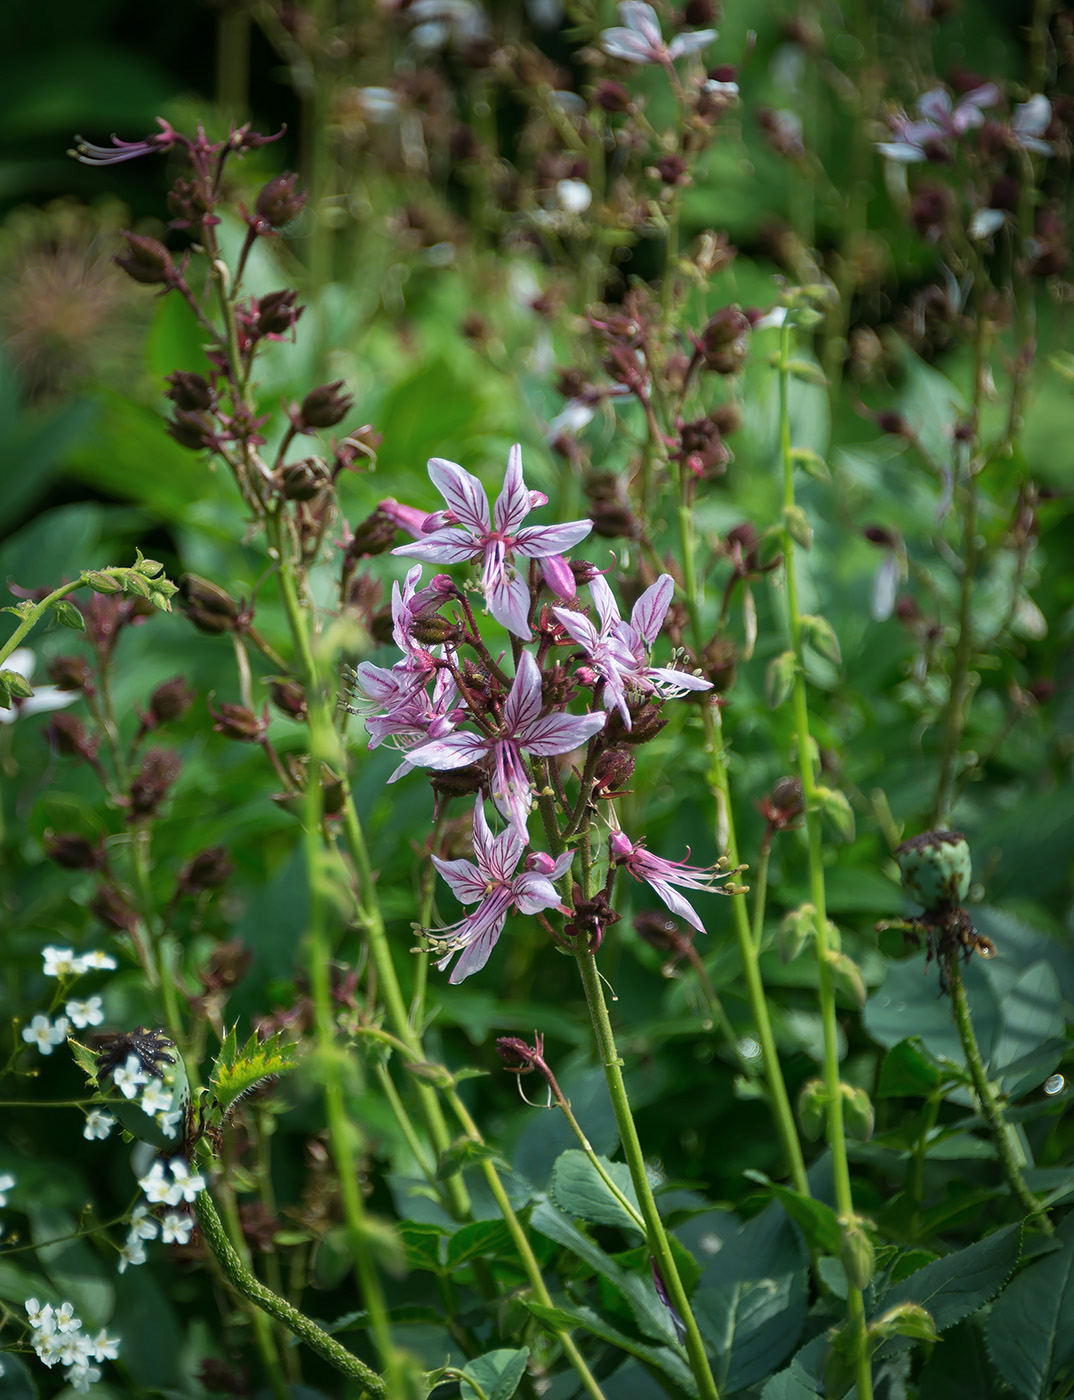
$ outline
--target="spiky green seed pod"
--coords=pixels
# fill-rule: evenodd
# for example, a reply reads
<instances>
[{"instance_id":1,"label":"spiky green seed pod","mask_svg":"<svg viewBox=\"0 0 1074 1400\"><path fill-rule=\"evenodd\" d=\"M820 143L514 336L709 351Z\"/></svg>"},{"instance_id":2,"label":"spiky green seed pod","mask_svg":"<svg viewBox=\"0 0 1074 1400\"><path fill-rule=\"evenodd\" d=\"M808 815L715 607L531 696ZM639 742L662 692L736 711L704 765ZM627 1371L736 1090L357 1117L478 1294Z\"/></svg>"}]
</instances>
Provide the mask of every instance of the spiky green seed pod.
<instances>
[{"instance_id":1,"label":"spiky green seed pod","mask_svg":"<svg viewBox=\"0 0 1074 1400\"><path fill-rule=\"evenodd\" d=\"M972 875L970 851L965 836L958 832L937 830L920 834L902 843L894 852L899 864L904 889L928 911L944 911L958 907L968 894Z\"/></svg>"}]
</instances>

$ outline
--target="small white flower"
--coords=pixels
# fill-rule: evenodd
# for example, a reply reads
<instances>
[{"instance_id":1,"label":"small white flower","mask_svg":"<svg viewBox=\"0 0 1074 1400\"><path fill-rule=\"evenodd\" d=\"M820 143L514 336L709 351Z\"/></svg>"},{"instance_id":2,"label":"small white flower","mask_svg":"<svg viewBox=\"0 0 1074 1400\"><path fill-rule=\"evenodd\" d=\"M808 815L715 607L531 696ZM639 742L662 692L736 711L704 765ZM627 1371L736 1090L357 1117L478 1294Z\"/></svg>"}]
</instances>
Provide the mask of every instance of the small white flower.
<instances>
[{"instance_id":1,"label":"small white flower","mask_svg":"<svg viewBox=\"0 0 1074 1400\"><path fill-rule=\"evenodd\" d=\"M55 1328L54 1310L50 1304L41 1305L37 1298L28 1298L24 1304L30 1327L44 1336L51 1335Z\"/></svg>"},{"instance_id":2,"label":"small white flower","mask_svg":"<svg viewBox=\"0 0 1074 1400\"><path fill-rule=\"evenodd\" d=\"M124 1097L129 1100L135 1098L139 1089L149 1081L150 1077L143 1069L137 1055L131 1053L127 1058L125 1065L116 1067L112 1076L114 1087L120 1090Z\"/></svg>"},{"instance_id":3,"label":"small white flower","mask_svg":"<svg viewBox=\"0 0 1074 1400\"><path fill-rule=\"evenodd\" d=\"M176 1212L170 1212L163 1217L161 1224L161 1238L164 1244L176 1243L184 1246L189 1242L193 1229L193 1221L189 1216L181 1215Z\"/></svg>"},{"instance_id":4,"label":"small white flower","mask_svg":"<svg viewBox=\"0 0 1074 1400\"><path fill-rule=\"evenodd\" d=\"M140 1107L151 1116L171 1108L172 1094L157 1078L152 1078L143 1091L140 1102Z\"/></svg>"},{"instance_id":5,"label":"small white flower","mask_svg":"<svg viewBox=\"0 0 1074 1400\"><path fill-rule=\"evenodd\" d=\"M78 1367L86 1364L92 1355L92 1342L83 1334L77 1331L64 1336L60 1348L60 1361L67 1366Z\"/></svg>"},{"instance_id":6,"label":"small white flower","mask_svg":"<svg viewBox=\"0 0 1074 1400\"><path fill-rule=\"evenodd\" d=\"M181 1108L157 1113L156 1120L164 1135L169 1139L177 1137L178 1125L183 1116Z\"/></svg>"},{"instance_id":7,"label":"small white flower","mask_svg":"<svg viewBox=\"0 0 1074 1400\"><path fill-rule=\"evenodd\" d=\"M996 232L1003 226L1006 216L1003 211L986 207L975 211L970 221L968 229L970 237L976 240L983 240Z\"/></svg>"},{"instance_id":8,"label":"small white flower","mask_svg":"<svg viewBox=\"0 0 1074 1400\"><path fill-rule=\"evenodd\" d=\"M145 1240L155 1239L157 1235L157 1223L144 1204L139 1203L131 1211L129 1237L139 1238Z\"/></svg>"},{"instance_id":9,"label":"small white flower","mask_svg":"<svg viewBox=\"0 0 1074 1400\"><path fill-rule=\"evenodd\" d=\"M103 1327L93 1340L93 1359L99 1361L118 1359L120 1338L114 1337L109 1337Z\"/></svg>"},{"instance_id":10,"label":"small white flower","mask_svg":"<svg viewBox=\"0 0 1074 1400\"><path fill-rule=\"evenodd\" d=\"M64 1300L55 1311L55 1327L62 1333L77 1332L81 1326L81 1321L75 1313L73 1303Z\"/></svg>"},{"instance_id":11,"label":"small white flower","mask_svg":"<svg viewBox=\"0 0 1074 1400\"><path fill-rule=\"evenodd\" d=\"M82 955L80 960L83 970L93 969L114 970L118 967L115 958L99 950L93 950Z\"/></svg>"},{"instance_id":12,"label":"small white flower","mask_svg":"<svg viewBox=\"0 0 1074 1400\"><path fill-rule=\"evenodd\" d=\"M67 1015L77 1028L82 1029L88 1026L101 1024L104 1019L103 1000L98 994L85 1000L72 1000L66 1003L65 1010Z\"/></svg>"},{"instance_id":13,"label":"small white flower","mask_svg":"<svg viewBox=\"0 0 1074 1400\"><path fill-rule=\"evenodd\" d=\"M167 1179L164 1167L160 1161L156 1161L147 1175L139 1180L139 1184L151 1204L161 1204L176 1205L182 1197L181 1189Z\"/></svg>"},{"instance_id":14,"label":"small white flower","mask_svg":"<svg viewBox=\"0 0 1074 1400\"><path fill-rule=\"evenodd\" d=\"M50 1368L60 1360L64 1339L57 1331L45 1332L37 1331L32 1334L32 1341L36 1354L43 1364Z\"/></svg>"},{"instance_id":15,"label":"small white flower","mask_svg":"<svg viewBox=\"0 0 1074 1400\"><path fill-rule=\"evenodd\" d=\"M128 1266L138 1266L145 1263L147 1258L145 1247L140 1239L128 1237L127 1241L119 1252L118 1273L124 1273Z\"/></svg>"},{"instance_id":16,"label":"small white flower","mask_svg":"<svg viewBox=\"0 0 1074 1400\"><path fill-rule=\"evenodd\" d=\"M86 1140L102 1140L106 1138L117 1121L108 1111L99 1109L92 1109L88 1115L83 1130L83 1135Z\"/></svg>"},{"instance_id":17,"label":"small white flower","mask_svg":"<svg viewBox=\"0 0 1074 1400\"><path fill-rule=\"evenodd\" d=\"M16 1176L9 1172L0 1173L0 1207L7 1206L7 1192L17 1185L17 1180Z\"/></svg>"},{"instance_id":18,"label":"small white flower","mask_svg":"<svg viewBox=\"0 0 1074 1400\"><path fill-rule=\"evenodd\" d=\"M592 191L584 181L577 179L561 179L556 186L556 195L560 208L564 213L581 215L590 207L592 200Z\"/></svg>"},{"instance_id":19,"label":"small white flower","mask_svg":"<svg viewBox=\"0 0 1074 1400\"><path fill-rule=\"evenodd\" d=\"M42 1055L50 1055L54 1047L62 1043L67 1038L69 1023L66 1018L59 1018L54 1026L46 1015L38 1013L32 1019L29 1025L22 1030L22 1037L27 1043L36 1045Z\"/></svg>"},{"instance_id":20,"label":"small white flower","mask_svg":"<svg viewBox=\"0 0 1074 1400\"><path fill-rule=\"evenodd\" d=\"M65 1378L75 1391L82 1393L87 1393L90 1386L100 1380L102 1373L99 1367L81 1364L70 1367Z\"/></svg>"},{"instance_id":21,"label":"small white flower","mask_svg":"<svg viewBox=\"0 0 1074 1400\"><path fill-rule=\"evenodd\" d=\"M181 1192L181 1198L187 1202L193 1202L197 1194L205 1188L206 1183L204 1177L199 1173L191 1173L187 1162L181 1158L172 1159L170 1164L176 1187ZM168 1203L178 1204L177 1200Z\"/></svg>"},{"instance_id":22,"label":"small white flower","mask_svg":"<svg viewBox=\"0 0 1074 1400\"><path fill-rule=\"evenodd\" d=\"M44 975L62 978L78 976L84 969L83 959L76 955L73 949L50 946L45 947L42 951Z\"/></svg>"}]
</instances>

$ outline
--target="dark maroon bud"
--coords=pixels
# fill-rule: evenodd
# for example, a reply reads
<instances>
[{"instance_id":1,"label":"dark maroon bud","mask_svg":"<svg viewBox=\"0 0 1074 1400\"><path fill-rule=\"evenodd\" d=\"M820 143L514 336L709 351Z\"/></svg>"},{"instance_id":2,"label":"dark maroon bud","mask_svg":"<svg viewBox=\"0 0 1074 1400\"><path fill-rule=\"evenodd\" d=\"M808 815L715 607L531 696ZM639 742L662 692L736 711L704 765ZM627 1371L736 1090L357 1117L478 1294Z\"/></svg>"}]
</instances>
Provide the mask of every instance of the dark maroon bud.
<instances>
[{"instance_id":1,"label":"dark maroon bud","mask_svg":"<svg viewBox=\"0 0 1074 1400\"><path fill-rule=\"evenodd\" d=\"M594 101L607 113L625 113L631 110L633 102L629 92L622 83L612 80L605 80L599 83L594 93Z\"/></svg>"},{"instance_id":2,"label":"dark maroon bud","mask_svg":"<svg viewBox=\"0 0 1074 1400\"><path fill-rule=\"evenodd\" d=\"M717 22L720 16L719 6L712 0L687 0L683 10L683 21L686 26L693 28L701 28Z\"/></svg>"},{"instance_id":3,"label":"dark maroon bud","mask_svg":"<svg viewBox=\"0 0 1074 1400\"><path fill-rule=\"evenodd\" d=\"M599 948L606 930L620 921L622 917L611 908L606 890L600 889L592 899L584 899L579 886L574 884L572 898L574 917L564 925L564 931L570 938L585 937L590 952L594 952Z\"/></svg>"},{"instance_id":4,"label":"dark maroon bud","mask_svg":"<svg viewBox=\"0 0 1074 1400\"><path fill-rule=\"evenodd\" d=\"M270 693L273 704L284 714L295 720L304 721L308 718L308 708L304 692L298 682L290 679L272 680L270 687Z\"/></svg>"},{"instance_id":5,"label":"dark maroon bud","mask_svg":"<svg viewBox=\"0 0 1074 1400\"><path fill-rule=\"evenodd\" d=\"M178 755L171 751L155 749L145 755L139 772L132 781L128 802L130 818L140 818L154 815L180 774L182 765Z\"/></svg>"},{"instance_id":6,"label":"dark maroon bud","mask_svg":"<svg viewBox=\"0 0 1074 1400\"><path fill-rule=\"evenodd\" d=\"M758 810L765 819L772 831L783 831L796 822L805 810L800 779L792 776L787 776L777 780L769 794L755 804Z\"/></svg>"},{"instance_id":7,"label":"dark maroon bud","mask_svg":"<svg viewBox=\"0 0 1074 1400\"><path fill-rule=\"evenodd\" d=\"M214 200L212 184L207 178L198 177L193 179L178 178L167 196L168 207L173 217L172 226L177 228L217 224L219 220L213 217Z\"/></svg>"},{"instance_id":8,"label":"dark maroon bud","mask_svg":"<svg viewBox=\"0 0 1074 1400\"><path fill-rule=\"evenodd\" d=\"M482 768L476 765L468 765L459 769L431 772L429 776L430 784L435 794L446 799L471 795L479 792L487 781L487 776Z\"/></svg>"},{"instance_id":9,"label":"dark maroon bud","mask_svg":"<svg viewBox=\"0 0 1074 1400\"><path fill-rule=\"evenodd\" d=\"M372 639L379 645L387 645L393 640L394 624L390 608L386 607L381 607L374 613L369 624L369 629Z\"/></svg>"},{"instance_id":10,"label":"dark maroon bud","mask_svg":"<svg viewBox=\"0 0 1074 1400\"><path fill-rule=\"evenodd\" d=\"M207 992L211 993L229 990L238 984L253 963L253 953L237 937L217 945L210 956L207 967L199 971L198 975Z\"/></svg>"},{"instance_id":11,"label":"dark maroon bud","mask_svg":"<svg viewBox=\"0 0 1074 1400\"><path fill-rule=\"evenodd\" d=\"M641 911L635 915L632 921L633 928L642 940L662 954L676 953L681 955L684 950L684 944L688 945L690 940L685 938L677 921L665 911L649 909Z\"/></svg>"},{"instance_id":12,"label":"dark maroon bud","mask_svg":"<svg viewBox=\"0 0 1074 1400\"><path fill-rule=\"evenodd\" d=\"M479 346L487 344L491 337L491 329L487 321L479 313L471 311L465 315L460 323L460 331L464 338L472 344Z\"/></svg>"},{"instance_id":13,"label":"dark maroon bud","mask_svg":"<svg viewBox=\"0 0 1074 1400\"><path fill-rule=\"evenodd\" d=\"M998 177L993 185L987 203L990 208L1013 212L1017 211L1020 199L1020 187L1016 179L1006 175Z\"/></svg>"},{"instance_id":14,"label":"dark maroon bud","mask_svg":"<svg viewBox=\"0 0 1074 1400\"><path fill-rule=\"evenodd\" d=\"M541 1055L539 1050L516 1037L501 1037L496 1040L496 1051L507 1069L525 1072L533 1069L535 1059Z\"/></svg>"},{"instance_id":15,"label":"dark maroon bud","mask_svg":"<svg viewBox=\"0 0 1074 1400\"><path fill-rule=\"evenodd\" d=\"M943 228L953 210L953 206L950 194L946 188L935 184L923 183L916 189L910 209L910 219L918 233L924 237L936 234Z\"/></svg>"},{"instance_id":16,"label":"dark maroon bud","mask_svg":"<svg viewBox=\"0 0 1074 1400\"><path fill-rule=\"evenodd\" d=\"M124 231L122 235L128 244L125 254L115 255L114 262L135 281L147 285L175 285L176 272L170 255L166 247L156 239Z\"/></svg>"},{"instance_id":17,"label":"dark maroon bud","mask_svg":"<svg viewBox=\"0 0 1074 1400\"><path fill-rule=\"evenodd\" d=\"M909 438L913 436L912 430L903 416L895 411L883 411L876 414L875 420L879 428L887 434Z\"/></svg>"},{"instance_id":18,"label":"dark maroon bud","mask_svg":"<svg viewBox=\"0 0 1074 1400\"><path fill-rule=\"evenodd\" d=\"M194 689L189 687L182 676L176 676L158 686L151 695L149 702L149 710L155 724L161 724L181 719L189 710L194 700L196 693Z\"/></svg>"},{"instance_id":19,"label":"dark maroon bud","mask_svg":"<svg viewBox=\"0 0 1074 1400\"><path fill-rule=\"evenodd\" d=\"M179 584L182 606L188 618L198 630L208 635L215 635L237 630L240 618L240 607L225 591L209 581L192 574L186 574L181 577Z\"/></svg>"},{"instance_id":20,"label":"dark maroon bud","mask_svg":"<svg viewBox=\"0 0 1074 1400\"><path fill-rule=\"evenodd\" d=\"M744 363L748 348L748 334L751 328L749 318L738 305L732 305L722 309L710 318L695 345L706 369L724 375L734 374Z\"/></svg>"},{"instance_id":21,"label":"dark maroon bud","mask_svg":"<svg viewBox=\"0 0 1074 1400\"><path fill-rule=\"evenodd\" d=\"M67 713L60 713L53 716L46 733L52 746L58 753L92 762L96 759L100 741L99 735L89 735L81 721Z\"/></svg>"},{"instance_id":22,"label":"dark maroon bud","mask_svg":"<svg viewBox=\"0 0 1074 1400\"><path fill-rule=\"evenodd\" d=\"M127 900L111 885L103 885L98 890L89 903L89 909L101 922L119 931L131 933L137 928L139 922L137 913Z\"/></svg>"},{"instance_id":23,"label":"dark maroon bud","mask_svg":"<svg viewBox=\"0 0 1074 1400\"><path fill-rule=\"evenodd\" d=\"M299 416L303 424L308 428L325 429L337 425L346 415L353 405L353 398L345 392L341 392L344 382L342 379L314 388L304 397L299 412Z\"/></svg>"},{"instance_id":24,"label":"dark maroon bud","mask_svg":"<svg viewBox=\"0 0 1074 1400\"><path fill-rule=\"evenodd\" d=\"M50 679L61 691L77 691L92 690L92 679L89 665L83 658L72 655L63 655L53 658L48 664L47 670Z\"/></svg>"},{"instance_id":25,"label":"dark maroon bud","mask_svg":"<svg viewBox=\"0 0 1074 1400\"><path fill-rule=\"evenodd\" d=\"M268 722L267 705L261 717L247 707L226 702L222 702L219 708L214 708L211 702L207 706L214 721L213 729L226 737L243 742L260 742L264 739Z\"/></svg>"},{"instance_id":26,"label":"dark maroon bud","mask_svg":"<svg viewBox=\"0 0 1074 1400\"><path fill-rule=\"evenodd\" d=\"M660 703L649 700L628 704L633 727L628 731L617 708L611 712L604 732L606 741L610 745L639 745L649 742L664 728L668 721Z\"/></svg>"},{"instance_id":27,"label":"dark maroon bud","mask_svg":"<svg viewBox=\"0 0 1074 1400\"><path fill-rule=\"evenodd\" d=\"M953 437L956 442L963 443L969 443L973 442L975 435L974 425L969 420L963 420L955 424L953 432Z\"/></svg>"},{"instance_id":28,"label":"dark maroon bud","mask_svg":"<svg viewBox=\"0 0 1074 1400\"><path fill-rule=\"evenodd\" d=\"M44 847L47 856L63 868L84 870L103 869L107 863L102 845L92 843L85 838L73 833L57 833L47 831L44 838Z\"/></svg>"},{"instance_id":29,"label":"dark maroon bud","mask_svg":"<svg viewBox=\"0 0 1074 1400\"><path fill-rule=\"evenodd\" d=\"M635 759L632 753L624 749L612 748L601 753L594 768L594 782L593 797L600 799L611 799L623 795L635 769Z\"/></svg>"},{"instance_id":30,"label":"dark maroon bud","mask_svg":"<svg viewBox=\"0 0 1074 1400\"><path fill-rule=\"evenodd\" d=\"M742 414L740 408L735 403L724 403L713 408L709 415L709 421L721 436L727 436L738 430L742 423Z\"/></svg>"},{"instance_id":31,"label":"dark maroon bud","mask_svg":"<svg viewBox=\"0 0 1074 1400\"><path fill-rule=\"evenodd\" d=\"M679 186L686 183L687 167L686 161L676 153L669 153L659 158L654 165L660 179L665 185L674 186Z\"/></svg>"},{"instance_id":32,"label":"dark maroon bud","mask_svg":"<svg viewBox=\"0 0 1074 1400\"><path fill-rule=\"evenodd\" d=\"M862 532L865 539L879 547L891 549L897 548L898 536L894 531L879 525L871 525L864 528Z\"/></svg>"},{"instance_id":33,"label":"dark maroon bud","mask_svg":"<svg viewBox=\"0 0 1074 1400\"><path fill-rule=\"evenodd\" d=\"M724 693L731 688L736 678L738 653L733 641L718 634L713 636L703 649L701 660L703 676L712 682L714 689L717 693Z\"/></svg>"},{"instance_id":34,"label":"dark maroon bud","mask_svg":"<svg viewBox=\"0 0 1074 1400\"><path fill-rule=\"evenodd\" d=\"M255 204L255 209L260 221L272 229L281 229L296 218L306 203L307 194L297 188L298 177L295 173L285 172L267 183L259 192Z\"/></svg>"},{"instance_id":35,"label":"dark maroon bud","mask_svg":"<svg viewBox=\"0 0 1074 1400\"><path fill-rule=\"evenodd\" d=\"M354 470L356 463L360 458L375 465L377 452L383 440L382 435L372 425L367 423L352 431L336 446L335 453L336 470Z\"/></svg>"},{"instance_id":36,"label":"dark maroon bud","mask_svg":"<svg viewBox=\"0 0 1074 1400\"><path fill-rule=\"evenodd\" d=\"M584 585L589 583L602 572L596 565L583 559L571 559L570 564L571 572L578 584Z\"/></svg>"},{"instance_id":37,"label":"dark maroon bud","mask_svg":"<svg viewBox=\"0 0 1074 1400\"><path fill-rule=\"evenodd\" d=\"M178 889L184 893L195 895L223 885L233 872L235 867L226 848L222 846L214 846L198 853L184 866L178 878Z\"/></svg>"},{"instance_id":38,"label":"dark maroon bud","mask_svg":"<svg viewBox=\"0 0 1074 1400\"><path fill-rule=\"evenodd\" d=\"M384 553L394 545L398 527L379 507L356 526L346 552L349 559L355 560Z\"/></svg>"},{"instance_id":39,"label":"dark maroon bud","mask_svg":"<svg viewBox=\"0 0 1074 1400\"><path fill-rule=\"evenodd\" d=\"M214 396L208 381L201 375L193 372L177 371L165 378L168 385L165 395L174 402L177 408L189 412L207 411L213 406Z\"/></svg>"},{"instance_id":40,"label":"dark maroon bud","mask_svg":"<svg viewBox=\"0 0 1074 1400\"><path fill-rule=\"evenodd\" d=\"M307 458L295 463L291 463L282 468L277 477L281 494L287 500L306 502L313 500L331 483L331 475L325 463L318 458Z\"/></svg>"},{"instance_id":41,"label":"dark maroon bud","mask_svg":"<svg viewBox=\"0 0 1074 1400\"><path fill-rule=\"evenodd\" d=\"M255 305L257 310L254 316L254 332L257 336L286 335L292 330L305 308L296 305L297 295L295 291L286 289L263 296Z\"/></svg>"},{"instance_id":42,"label":"dark maroon bud","mask_svg":"<svg viewBox=\"0 0 1074 1400\"><path fill-rule=\"evenodd\" d=\"M1035 681L1028 686L1029 693L1038 704L1046 704L1054 697L1056 686L1053 680L1046 678L1042 678Z\"/></svg>"},{"instance_id":43,"label":"dark maroon bud","mask_svg":"<svg viewBox=\"0 0 1074 1400\"><path fill-rule=\"evenodd\" d=\"M214 425L207 413L176 409L165 428L165 432L181 446L189 450L198 451L209 449L215 445Z\"/></svg>"},{"instance_id":44,"label":"dark maroon bud","mask_svg":"<svg viewBox=\"0 0 1074 1400\"><path fill-rule=\"evenodd\" d=\"M921 620L920 610L914 598L908 594L900 594L896 599L894 610L896 618L906 625L911 625Z\"/></svg>"},{"instance_id":45,"label":"dark maroon bud","mask_svg":"<svg viewBox=\"0 0 1074 1400\"><path fill-rule=\"evenodd\" d=\"M242 1366L232 1366L225 1361L215 1358L206 1358L200 1364L196 1377L203 1389L212 1395L228 1395L238 1397L245 1397L251 1394L248 1371Z\"/></svg>"}]
</instances>

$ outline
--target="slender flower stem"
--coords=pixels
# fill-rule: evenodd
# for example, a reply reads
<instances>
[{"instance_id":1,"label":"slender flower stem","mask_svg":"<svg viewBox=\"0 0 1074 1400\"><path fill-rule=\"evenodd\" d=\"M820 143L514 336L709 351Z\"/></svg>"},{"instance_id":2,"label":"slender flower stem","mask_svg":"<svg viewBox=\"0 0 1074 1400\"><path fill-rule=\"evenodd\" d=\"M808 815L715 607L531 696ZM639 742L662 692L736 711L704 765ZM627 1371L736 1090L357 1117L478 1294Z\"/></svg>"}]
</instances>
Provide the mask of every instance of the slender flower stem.
<instances>
[{"instance_id":1,"label":"slender flower stem","mask_svg":"<svg viewBox=\"0 0 1074 1400\"><path fill-rule=\"evenodd\" d=\"M678 1272L673 1253L650 1186L643 1152L634 1122L621 1070L621 1065L594 954L579 950L576 957L621 1140L644 1221L647 1245L658 1267L670 1300L685 1329L687 1354L702 1400L719 1400L719 1393L690 1303Z\"/></svg>"},{"instance_id":2,"label":"slender flower stem","mask_svg":"<svg viewBox=\"0 0 1074 1400\"><path fill-rule=\"evenodd\" d=\"M84 585L85 579L81 576L74 581L60 586L35 605L26 609L22 619L13 632L0 646L0 666L18 646L21 641L44 615L51 605ZM117 572L114 570L104 570L100 572Z\"/></svg>"},{"instance_id":3,"label":"slender flower stem","mask_svg":"<svg viewBox=\"0 0 1074 1400\"><path fill-rule=\"evenodd\" d=\"M849 1225L855 1218L847 1154L839 1064L838 1030L828 934L821 829L808 710L803 657L803 626L799 608L794 539L785 523L783 534L785 581L792 647L797 661L791 699L806 827L810 887L814 913L815 944L818 972L818 991L823 1027L827 1138L832 1158L835 1201L839 1217ZM790 433L789 394L791 327L789 319L782 328L779 369L780 448L783 473L785 519L795 504L794 469ZM861 1288L848 1285L847 1308L858 1400L872 1400L872 1373Z\"/></svg>"},{"instance_id":4,"label":"slender flower stem","mask_svg":"<svg viewBox=\"0 0 1074 1400\"><path fill-rule=\"evenodd\" d=\"M1044 1207L1025 1184L1012 1129L1005 1119L994 1089L989 1081L972 1023L958 956L954 955L951 960L948 973L953 1013L982 1114L987 1122L997 1153L1003 1175L1012 1193L1028 1216L1039 1220L1040 1225L1049 1235L1053 1233L1053 1227Z\"/></svg>"},{"instance_id":5,"label":"slender flower stem","mask_svg":"<svg viewBox=\"0 0 1074 1400\"><path fill-rule=\"evenodd\" d=\"M217 1261L225 1278L238 1293L277 1320L337 1370L362 1384L375 1396L387 1395L385 1383L380 1376L290 1303L260 1282L243 1262L229 1240L209 1191L205 1189L196 1196L194 1208L205 1242Z\"/></svg>"}]
</instances>

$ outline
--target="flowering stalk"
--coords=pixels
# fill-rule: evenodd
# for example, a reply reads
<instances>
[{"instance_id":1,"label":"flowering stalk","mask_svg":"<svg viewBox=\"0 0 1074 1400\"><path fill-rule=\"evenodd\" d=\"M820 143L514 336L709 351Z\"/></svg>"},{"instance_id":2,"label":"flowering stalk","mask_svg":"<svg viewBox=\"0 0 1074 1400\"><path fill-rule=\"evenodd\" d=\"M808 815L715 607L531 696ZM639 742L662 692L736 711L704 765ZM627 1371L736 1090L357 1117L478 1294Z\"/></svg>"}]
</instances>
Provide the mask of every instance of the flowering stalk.
<instances>
[{"instance_id":1,"label":"flowering stalk","mask_svg":"<svg viewBox=\"0 0 1074 1400\"><path fill-rule=\"evenodd\" d=\"M798 598L794 538L787 522L795 510L794 461L791 448L789 402L792 317L788 315L781 330L779 366L779 403L780 449L783 472L784 523L783 538L785 584L795 669L792 693L792 707L807 840L809 879L813 909L819 997L823 1029L827 1139L832 1158L836 1209L846 1233L861 1233L854 1210L847 1154L839 1065L838 1030L828 934L820 820L807 701L803 647L804 631ZM872 1372L862 1290L866 1278L848 1279L847 1304L849 1342L859 1400L872 1400Z\"/></svg>"}]
</instances>

